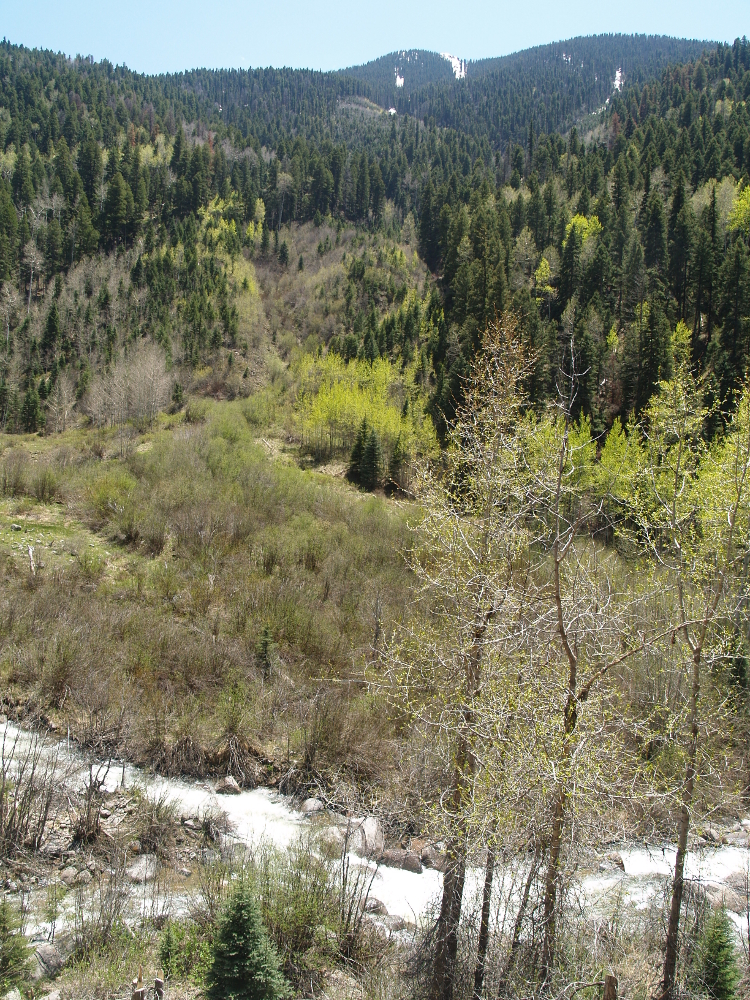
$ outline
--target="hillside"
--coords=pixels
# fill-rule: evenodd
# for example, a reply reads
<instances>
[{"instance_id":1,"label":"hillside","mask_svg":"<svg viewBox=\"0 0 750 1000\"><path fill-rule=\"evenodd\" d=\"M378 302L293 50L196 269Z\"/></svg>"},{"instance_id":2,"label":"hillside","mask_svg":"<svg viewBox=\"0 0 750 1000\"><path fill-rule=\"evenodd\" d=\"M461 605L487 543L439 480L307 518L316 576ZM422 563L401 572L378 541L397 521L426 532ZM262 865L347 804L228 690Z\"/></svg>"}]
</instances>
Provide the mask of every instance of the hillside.
<instances>
[{"instance_id":1,"label":"hillside","mask_svg":"<svg viewBox=\"0 0 750 1000\"><path fill-rule=\"evenodd\" d=\"M468 65L460 80L446 57L414 50L337 73L263 69L142 76L123 68L2 43L0 47L0 605L0 995L16 986L37 997L55 976L63 997L121 1000L139 966L165 971L174 1000L238 995L215 980L262 959L272 1000L313 996L352 1000L523 1000L599 989L614 974L622 997L709 998L706 977L720 964L729 996L746 984L750 806L750 386L750 45L601 35ZM48 959L35 986L24 959L27 933Z\"/></svg>"}]
</instances>

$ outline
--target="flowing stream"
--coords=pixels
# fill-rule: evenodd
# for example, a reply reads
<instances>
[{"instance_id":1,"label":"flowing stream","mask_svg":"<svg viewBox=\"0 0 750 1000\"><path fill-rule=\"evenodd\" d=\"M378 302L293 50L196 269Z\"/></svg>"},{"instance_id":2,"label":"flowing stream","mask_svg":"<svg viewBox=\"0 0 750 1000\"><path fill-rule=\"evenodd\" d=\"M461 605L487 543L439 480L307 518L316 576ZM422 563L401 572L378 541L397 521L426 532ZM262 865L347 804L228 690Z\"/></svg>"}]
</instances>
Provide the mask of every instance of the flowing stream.
<instances>
[{"instance_id":1,"label":"flowing stream","mask_svg":"<svg viewBox=\"0 0 750 1000\"><path fill-rule=\"evenodd\" d=\"M263 839L280 848L286 847L312 826L325 825L325 814L318 813L313 820L295 809L290 799L268 788L259 788L232 795L218 795L208 782L164 778L124 763L110 767L103 786L112 793L119 787L139 787L151 798L171 799L179 816L200 816L208 811L225 813L234 838L251 845ZM583 876L579 884L580 897L591 916L605 916L621 903L643 910L663 888L673 869L675 852L671 845L657 846L630 843L616 848L625 870L606 862L599 869ZM686 878L700 880L715 899L726 893L728 910L739 932L747 931L747 895L744 881L750 874L750 851L746 845L723 845L690 850L686 864ZM382 902L390 915L413 924L436 907L442 887L442 873L426 867L421 874L375 864L352 855L352 863L377 868L370 895ZM56 755L63 786L80 791L89 769L78 749L63 741L59 743L45 742L44 754ZM0 744L6 753L15 741L18 749L30 746L35 735L8 722L0 726ZM465 897L468 906L476 905L481 896L484 873L480 868L471 868L467 874ZM502 870L498 870L495 885L496 905L507 881ZM599 859L592 858L592 867L599 868ZM179 897L172 900L180 911Z\"/></svg>"}]
</instances>

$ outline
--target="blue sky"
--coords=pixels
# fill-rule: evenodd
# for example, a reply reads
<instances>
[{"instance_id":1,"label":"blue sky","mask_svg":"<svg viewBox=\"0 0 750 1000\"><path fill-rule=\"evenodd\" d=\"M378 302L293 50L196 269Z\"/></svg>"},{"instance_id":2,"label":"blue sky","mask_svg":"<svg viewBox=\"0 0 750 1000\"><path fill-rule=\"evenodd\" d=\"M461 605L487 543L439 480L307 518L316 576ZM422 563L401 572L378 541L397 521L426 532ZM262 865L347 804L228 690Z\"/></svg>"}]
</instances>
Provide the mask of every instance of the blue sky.
<instances>
[{"instance_id":1,"label":"blue sky","mask_svg":"<svg viewBox=\"0 0 750 1000\"><path fill-rule=\"evenodd\" d=\"M0 34L16 43L109 59L143 72L173 71L198 66L242 67L268 65L332 69L360 63L397 49L414 47L449 52L463 58L489 57L580 34L607 32L644 32L728 41L750 32L750 0L723 0L719 3L693 0L609 0L526 0L456 0L450 3L439 0L380 0L374 4L339 0L278 0L274 3L251 0L130 0L123 2L79 0L0 0Z\"/></svg>"}]
</instances>

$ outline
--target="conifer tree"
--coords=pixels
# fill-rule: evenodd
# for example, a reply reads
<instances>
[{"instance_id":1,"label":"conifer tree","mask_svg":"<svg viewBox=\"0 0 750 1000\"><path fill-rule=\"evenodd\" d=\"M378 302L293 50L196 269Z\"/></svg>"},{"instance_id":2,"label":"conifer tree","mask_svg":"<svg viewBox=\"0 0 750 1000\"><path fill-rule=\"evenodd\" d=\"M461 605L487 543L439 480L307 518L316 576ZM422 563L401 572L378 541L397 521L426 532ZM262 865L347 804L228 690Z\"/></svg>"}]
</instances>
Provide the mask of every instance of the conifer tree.
<instances>
[{"instance_id":1,"label":"conifer tree","mask_svg":"<svg viewBox=\"0 0 750 1000\"><path fill-rule=\"evenodd\" d=\"M206 995L209 1000L282 1000L290 995L288 986L280 970L279 958L264 928L259 907L249 885L243 879L233 891L219 926L213 945L213 960L208 974Z\"/></svg>"},{"instance_id":2,"label":"conifer tree","mask_svg":"<svg viewBox=\"0 0 750 1000\"><path fill-rule=\"evenodd\" d=\"M697 984L711 1000L732 1000L737 996L736 989L740 977L735 952L733 927L724 908L711 913L705 924L699 943L697 958Z\"/></svg>"},{"instance_id":3,"label":"conifer tree","mask_svg":"<svg viewBox=\"0 0 750 1000\"><path fill-rule=\"evenodd\" d=\"M19 985L27 978L29 957L28 945L22 932L18 915L4 894L0 902L0 992L4 994L8 990Z\"/></svg>"},{"instance_id":4,"label":"conifer tree","mask_svg":"<svg viewBox=\"0 0 750 1000\"><path fill-rule=\"evenodd\" d=\"M374 428L371 428L365 441L359 466L359 474L360 484L366 489L373 489L380 481L382 466L382 452L379 438Z\"/></svg>"},{"instance_id":5,"label":"conifer tree","mask_svg":"<svg viewBox=\"0 0 750 1000\"><path fill-rule=\"evenodd\" d=\"M349 479L355 482L360 482L360 469L362 457L368 435L369 429L366 416L360 425L350 457L349 469L347 474Z\"/></svg>"}]
</instances>

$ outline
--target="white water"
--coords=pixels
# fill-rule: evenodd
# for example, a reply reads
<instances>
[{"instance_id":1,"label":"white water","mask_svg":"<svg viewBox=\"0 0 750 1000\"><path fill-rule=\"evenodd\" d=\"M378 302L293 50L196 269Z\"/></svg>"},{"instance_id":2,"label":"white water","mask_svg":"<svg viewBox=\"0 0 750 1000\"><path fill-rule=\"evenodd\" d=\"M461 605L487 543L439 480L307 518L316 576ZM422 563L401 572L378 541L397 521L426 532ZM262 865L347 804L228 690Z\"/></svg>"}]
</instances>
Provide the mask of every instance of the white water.
<instances>
[{"instance_id":1,"label":"white water","mask_svg":"<svg viewBox=\"0 0 750 1000\"><path fill-rule=\"evenodd\" d=\"M120 764L109 769L105 783L107 791L114 791L124 779L125 787L140 786L150 798L165 797L173 802L178 813L187 816L200 816L207 811L225 813L235 836L244 843L255 844L264 839L280 848L286 847L310 828L311 820L293 808L291 800L272 790L260 788L233 795L217 795L210 784L155 776L135 767ZM618 896L637 909L646 907L673 871L675 852L672 846L656 847L629 845L618 850L625 868L588 875L581 881L581 892L588 909L603 914ZM390 914L413 923L433 909L442 889L442 875L434 869L426 869L420 874L380 865L372 883L371 894L383 903ZM685 876L721 890L731 875L742 875L750 870L750 850L735 846L705 847L687 854ZM56 744L46 744L45 751L50 757L57 753L63 784L80 791L87 773L82 755L64 742ZM0 726L0 748L4 742L6 755L11 744L17 740L19 749L29 746L35 736L8 723ZM466 898L471 901L481 895L484 872L476 867L467 873ZM375 870L375 864L352 855L352 863ZM736 914L732 917L738 927L744 926L744 919ZM499 886L503 875L500 871L495 884Z\"/></svg>"}]
</instances>

